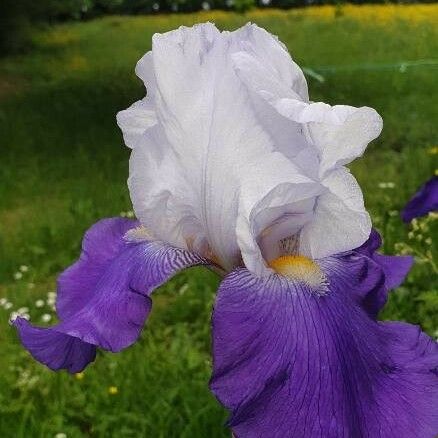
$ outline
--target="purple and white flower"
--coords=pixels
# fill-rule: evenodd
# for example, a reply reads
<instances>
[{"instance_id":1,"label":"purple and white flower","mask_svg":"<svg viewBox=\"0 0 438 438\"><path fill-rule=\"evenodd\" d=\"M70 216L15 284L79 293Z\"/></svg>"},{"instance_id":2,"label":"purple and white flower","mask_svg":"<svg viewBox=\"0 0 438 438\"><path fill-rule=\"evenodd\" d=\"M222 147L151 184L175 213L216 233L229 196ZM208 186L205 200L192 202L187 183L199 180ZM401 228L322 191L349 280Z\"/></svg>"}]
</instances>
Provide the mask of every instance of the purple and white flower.
<instances>
[{"instance_id":1,"label":"purple and white flower","mask_svg":"<svg viewBox=\"0 0 438 438\"><path fill-rule=\"evenodd\" d=\"M18 317L15 323L24 345L36 359L53 369L80 373L95 357L97 347L117 353L137 340L151 309L151 293L179 270L196 265L206 265L224 276L217 295L212 317L213 371L210 387L220 402L232 413L228 424L236 437L433 437L438 431L438 346L417 327L400 322L377 322L377 316L386 301L389 290L400 284L412 264L412 258L379 255L380 237L372 228L359 186L345 165L363 153L368 143L379 135L383 121L373 109L309 102L305 77L280 41L256 25L247 25L234 32L220 32L210 23L153 36L153 48L139 61L136 71L147 87L147 97L118 114L118 122L131 152L129 190L138 221L122 218L103 219L86 232L81 258L58 278L57 308L60 323L49 328L39 328Z\"/></svg>"}]
</instances>

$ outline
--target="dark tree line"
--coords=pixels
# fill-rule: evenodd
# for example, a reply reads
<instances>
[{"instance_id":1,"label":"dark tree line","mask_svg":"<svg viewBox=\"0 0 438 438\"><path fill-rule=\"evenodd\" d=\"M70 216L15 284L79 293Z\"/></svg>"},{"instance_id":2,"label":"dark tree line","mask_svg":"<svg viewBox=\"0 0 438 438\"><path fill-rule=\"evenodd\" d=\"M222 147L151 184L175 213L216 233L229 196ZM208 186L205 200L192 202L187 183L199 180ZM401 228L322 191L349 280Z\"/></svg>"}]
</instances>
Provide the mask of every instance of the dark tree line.
<instances>
[{"instance_id":1,"label":"dark tree line","mask_svg":"<svg viewBox=\"0 0 438 438\"><path fill-rule=\"evenodd\" d=\"M234 10L242 12L254 6L285 8L304 6L312 4L339 4L344 0L36 0L0 0L0 54L22 51L29 47L31 30L34 25L52 23L69 20L84 20L107 14L124 14L128 15L176 12L190 12L199 10L218 9ZM349 0L353 3L368 3L363 0ZM386 3L388 0L373 0L372 3Z\"/></svg>"}]
</instances>

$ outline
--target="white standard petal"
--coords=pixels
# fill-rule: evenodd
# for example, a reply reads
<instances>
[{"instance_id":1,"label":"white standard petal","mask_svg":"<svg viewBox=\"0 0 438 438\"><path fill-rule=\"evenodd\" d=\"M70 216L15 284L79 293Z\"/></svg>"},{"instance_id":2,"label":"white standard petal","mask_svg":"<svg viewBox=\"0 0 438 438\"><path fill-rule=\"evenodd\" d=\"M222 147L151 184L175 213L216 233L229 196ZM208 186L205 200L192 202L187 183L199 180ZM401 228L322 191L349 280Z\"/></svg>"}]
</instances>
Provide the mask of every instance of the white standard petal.
<instances>
[{"instance_id":1,"label":"white standard petal","mask_svg":"<svg viewBox=\"0 0 438 438\"><path fill-rule=\"evenodd\" d=\"M132 149L136 147L141 141L146 131L157 123L155 111L153 108L151 99L144 99L136 102L127 109L119 112L117 115L117 123L122 131L125 144Z\"/></svg>"},{"instance_id":2,"label":"white standard petal","mask_svg":"<svg viewBox=\"0 0 438 438\"><path fill-rule=\"evenodd\" d=\"M371 222L369 214L365 209L361 190L356 180L347 169L341 167L328 175L321 183L329 190L318 197L315 208L313 220L304 226L300 233L300 253L314 259L320 258L359 247L368 239L371 231Z\"/></svg>"},{"instance_id":3,"label":"white standard petal","mask_svg":"<svg viewBox=\"0 0 438 438\"><path fill-rule=\"evenodd\" d=\"M135 149L131 158L129 185L136 215L159 239L200 252L212 258L228 270L241 262L241 250L236 234L236 223L242 196L249 205L249 198L240 192L245 181L258 182L253 204L271 190L273 175L277 184L295 180L296 167L277 151L271 136L261 126L250 100L245 86L236 75L231 60L233 42L231 34L219 32L212 24L205 24L190 29L184 28L166 34L153 36L152 64L157 88L151 90L158 125L142 134L148 139ZM303 176L301 180L311 182ZM252 213L248 207L247 216Z\"/></svg>"},{"instance_id":4,"label":"white standard petal","mask_svg":"<svg viewBox=\"0 0 438 438\"><path fill-rule=\"evenodd\" d=\"M168 144L160 126L156 126L149 131L142 144L134 149L130 158L130 173L128 183L131 197L136 215L153 234L156 238L169 242L176 246L184 248L191 248L193 236L200 238L203 230L201 225L194 215L193 206L196 202L195 191L190 189L184 175L178 163L178 159Z\"/></svg>"},{"instance_id":5,"label":"white standard petal","mask_svg":"<svg viewBox=\"0 0 438 438\"><path fill-rule=\"evenodd\" d=\"M314 211L318 196L326 190L324 186L301 174L300 170L278 153L269 159L269 167L278 171L267 174L261 162L259 172L254 168L253 173L243 180L237 225L237 236L243 260L246 267L257 275L262 276L270 273L268 263L281 255L283 250L282 245L283 240L295 235L299 236L300 229L314 219ZM264 172L263 176L259 175Z\"/></svg>"},{"instance_id":6,"label":"white standard petal","mask_svg":"<svg viewBox=\"0 0 438 438\"><path fill-rule=\"evenodd\" d=\"M257 26L249 25L235 32L219 32L214 25L209 23L153 36L153 49L138 62L136 72L146 85L147 97L117 115L126 144L133 149L130 161L129 189L136 215L147 229L157 238L200 253L229 270L243 263L258 276L270 273L268 263L289 250L317 258L354 248L365 241L370 231L369 217L364 208L361 193L354 178L342 166L362 153L368 141L378 134L381 127L379 115L370 109L309 103L304 75L278 40Z\"/></svg>"},{"instance_id":7,"label":"white standard petal","mask_svg":"<svg viewBox=\"0 0 438 438\"><path fill-rule=\"evenodd\" d=\"M130 107L125 110L121 111L117 114L117 123L122 131L125 144L129 147L133 149L144 140L146 131L152 127L157 123L155 100L154 94L157 88L153 63L152 52L147 52L138 62L135 70L138 77L144 82L147 92L147 97L134 103Z\"/></svg>"},{"instance_id":8,"label":"white standard petal","mask_svg":"<svg viewBox=\"0 0 438 438\"><path fill-rule=\"evenodd\" d=\"M381 117L374 109L367 107L358 108L342 105L331 106L321 102L308 104L292 99L283 98L276 101L274 105L278 112L293 121L303 124L309 141L318 150L320 157L320 174L322 178L331 169L349 163L362 155L369 143L380 135L383 124Z\"/></svg>"},{"instance_id":9,"label":"white standard petal","mask_svg":"<svg viewBox=\"0 0 438 438\"><path fill-rule=\"evenodd\" d=\"M308 90L306 80L302 70L292 59L285 45L275 36L254 24L249 23L233 33L233 41L234 45L233 52L242 54L246 53L265 67L264 73L268 72L272 75L277 78L279 83L283 84L283 87L291 91L302 100L308 101Z\"/></svg>"},{"instance_id":10,"label":"white standard petal","mask_svg":"<svg viewBox=\"0 0 438 438\"><path fill-rule=\"evenodd\" d=\"M284 82L279 74L250 53L242 51L233 54L233 60L237 73L246 84L250 92L262 99L282 116L289 120L296 130L302 132L309 145L317 149L320 159L320 176L322 177L331 169L338 166L347 164L356 158L362 155L369 142L378 137L382 129L382 119L374 109L367 107L357 108L343 105L331 106L322 102L310 103L300 98L295 91ZM292 140L289 148L296 148Z\"/></svg>"}]
</instances>

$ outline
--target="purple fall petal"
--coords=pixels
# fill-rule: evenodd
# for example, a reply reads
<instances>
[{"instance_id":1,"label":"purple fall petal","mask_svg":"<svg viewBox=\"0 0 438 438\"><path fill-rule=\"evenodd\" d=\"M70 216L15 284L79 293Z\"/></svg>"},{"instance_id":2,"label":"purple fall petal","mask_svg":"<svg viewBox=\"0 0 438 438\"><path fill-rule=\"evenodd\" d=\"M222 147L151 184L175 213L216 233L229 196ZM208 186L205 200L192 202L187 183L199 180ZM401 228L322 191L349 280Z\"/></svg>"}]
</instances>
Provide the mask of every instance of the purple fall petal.
<instances>
[{"instance_id":1,"label":"purple fall petal","mask_svg":"<svg viewBox=\"0 0 438 438\"><path fill-rule=\"evenodd\" d=\"M99 221L88 229L83 237L82 246L82 251L79 259L73 264L60 274L57 280L57 291L56 310L58 315L61 320L75 314L88 303L95 293L96 286L110 264L127 246L123 237L131 229L139 226L139 222L135 220L123 218L107 218Z\"/></svg>"},{"instance_id":2,"label":"purple fall petal","mask_svg":"<svg viewBox=\"0 0 438 438\"><path fill-rule=\"evenodd\" d=\"M434 176L426 182L408 202L402 211L401 215L404 222L410 222L412 219L426 215L430 212L438 210L438 176Z\"/></svg>"},{"instance_id":3,"label":"purple fall petal","mask_svg":"<svg viewBox=\"0 0 438 438\"><path fill-rule=\"evenodd\" d=\"M146 241L139 243L125 241L124 236L129 229L138 225L136 221L115 218L102 220L93 226L86 234L83 245L83 251L80 260L62 274L59 280L59 294L57 305L60 321L57 325L49 328L37 328L19 318L15 323L23 344L35 358L52 369L66 369L73 373L83 369L95 356L95 346L114 352L130 346L137 339L151 309L151 300L149 295L179 270L199 264L207 264L206 260L195 254L155 241Z\"/></svg>"},{"instance_id":4,"label":"purple fall petal","mask_svg":"<svg viewBox=\"0 0 438 438\"><path fill-rule=\"evenodd\" d=\"M322 297L308 286L275 274L266 278L257 278L245 269L239 269L224 279L219 290L213 314L213 360L214 370L211 382L211 389L217 397L231 412L229 423L237 438L267 437L272 438L350 438L355 437L390 438L433 438L438 431L438 345L415 326L399 323L380 323L375 321L359 303L352 287L348 287L345 276L340 283L327 271L330 289Z\"/></svg>"},{"instance_id":5,"label":"purple fall petal","mask_svg":"<svg viewBox=\"0 0 438 438\"><path fill-rule=\"evenodd\" d=\"M84 342L79 339L56 331L51 329L41 328L32 326L25 318L17 318L14 323L19 331L21 340L24 346L32 355L37 360L53 370L65 369L72 373L76 373L82 371L89 363L94 361L96 354L96 346Z\"/></svg>"},{"instance_id":6,"label":"purple fall petal","mask_svg":"<svg viewBox=\"0 0 438 438\"><path fill-rule=\"evenodd\" d=\"M385 282L387 289L392 289L398 287L404 280L411 268L414 261L413 256L389 256L380 254L376 252L382 244L382 240L380 234L374 229L372 229L369 239L360 247L351 252L362 254L370 258L378 264L383 269L385 276Z\"/></svg>"},{"instance_id":7,"label":"purple fall petal","mask_svg":"<svg viewBox=\"0 0 438 438\"><path fill-rule=\"evenodd\" d=\"M386 285L387 289L392 289L396 288L401 285L410 269L411 269L415 259L411 256L391 256L379 254L375 253L373 257L374 261L379 264L385 273Z\"/></svg>"},{"instance_id":8,"label":"purple fall petal","mask_svg":"<svg viewBox=\"0 0 438 438\"><path fill-rule=\"evenodd\" d=\"M376 252L382 244L381 237L377 231L373 229L368 240L360 247L354 250L343 253L335 257L332 257L321 260L321 264L331 271L331 275L337 283L345 282L345 287L351 288L351 293L357 297L360 303L372 316L376 317L387 301L389 291L394 288L398 287L402 282L411 268L413 263L413 257L409 256L389 256L380 254Z\"/></svg>"}]
</instances>

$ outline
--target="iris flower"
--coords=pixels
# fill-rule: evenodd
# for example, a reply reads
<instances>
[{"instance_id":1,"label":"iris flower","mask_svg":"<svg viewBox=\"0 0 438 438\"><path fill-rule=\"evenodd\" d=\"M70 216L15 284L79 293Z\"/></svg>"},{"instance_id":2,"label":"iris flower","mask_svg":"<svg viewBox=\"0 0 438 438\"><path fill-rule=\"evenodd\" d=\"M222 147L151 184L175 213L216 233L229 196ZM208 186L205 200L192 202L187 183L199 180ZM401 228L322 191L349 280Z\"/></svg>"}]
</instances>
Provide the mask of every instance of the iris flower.
<instances>
[{"instance_id":1,"label":"iris flower","mask_svg":"<svg viewBox=\"0 0 438 438\"><path fill-rule=\"evenodd\" d=\"M422 186L408 202L402 211L402 218L404 222L410 222L412 219L426 215L430 212L438 211L438 176L435 175Z\"/></svg>"},{"instance_id":2,"label":"iris flower","mask_svg":"<svg viewBox=\"0 0 438 438\"><path fill-rule=\"evenodd\" d=\"M303 73L277 38L251 23L233 32L221 32L211 23L154 35L152 49L138 62L136 71L147 87L147 96L117 115L127 146L132 148L128 185L138 221L121 218L102 219L85 234L81 258L59 276L57 301L58 325L41 329L18 317L15 323L25 348L39 361L54 370L82 371L95 357L97 348L117 352L135 343L151 310L151 293L181 269L203 264L223 276L212 313L213 367L210 389L231 414L228 424L236 437L433 437L438 430L438 349L436 343L417 327L402 322L377 322L377 316L387 299L388 291L400 284L412 264L411 258L379 255L380 237L373 229L358 184L345 165L363 153L368 143L381 133L382 119L373 109L310 102Z\"/></svg>"}]
</instances>

